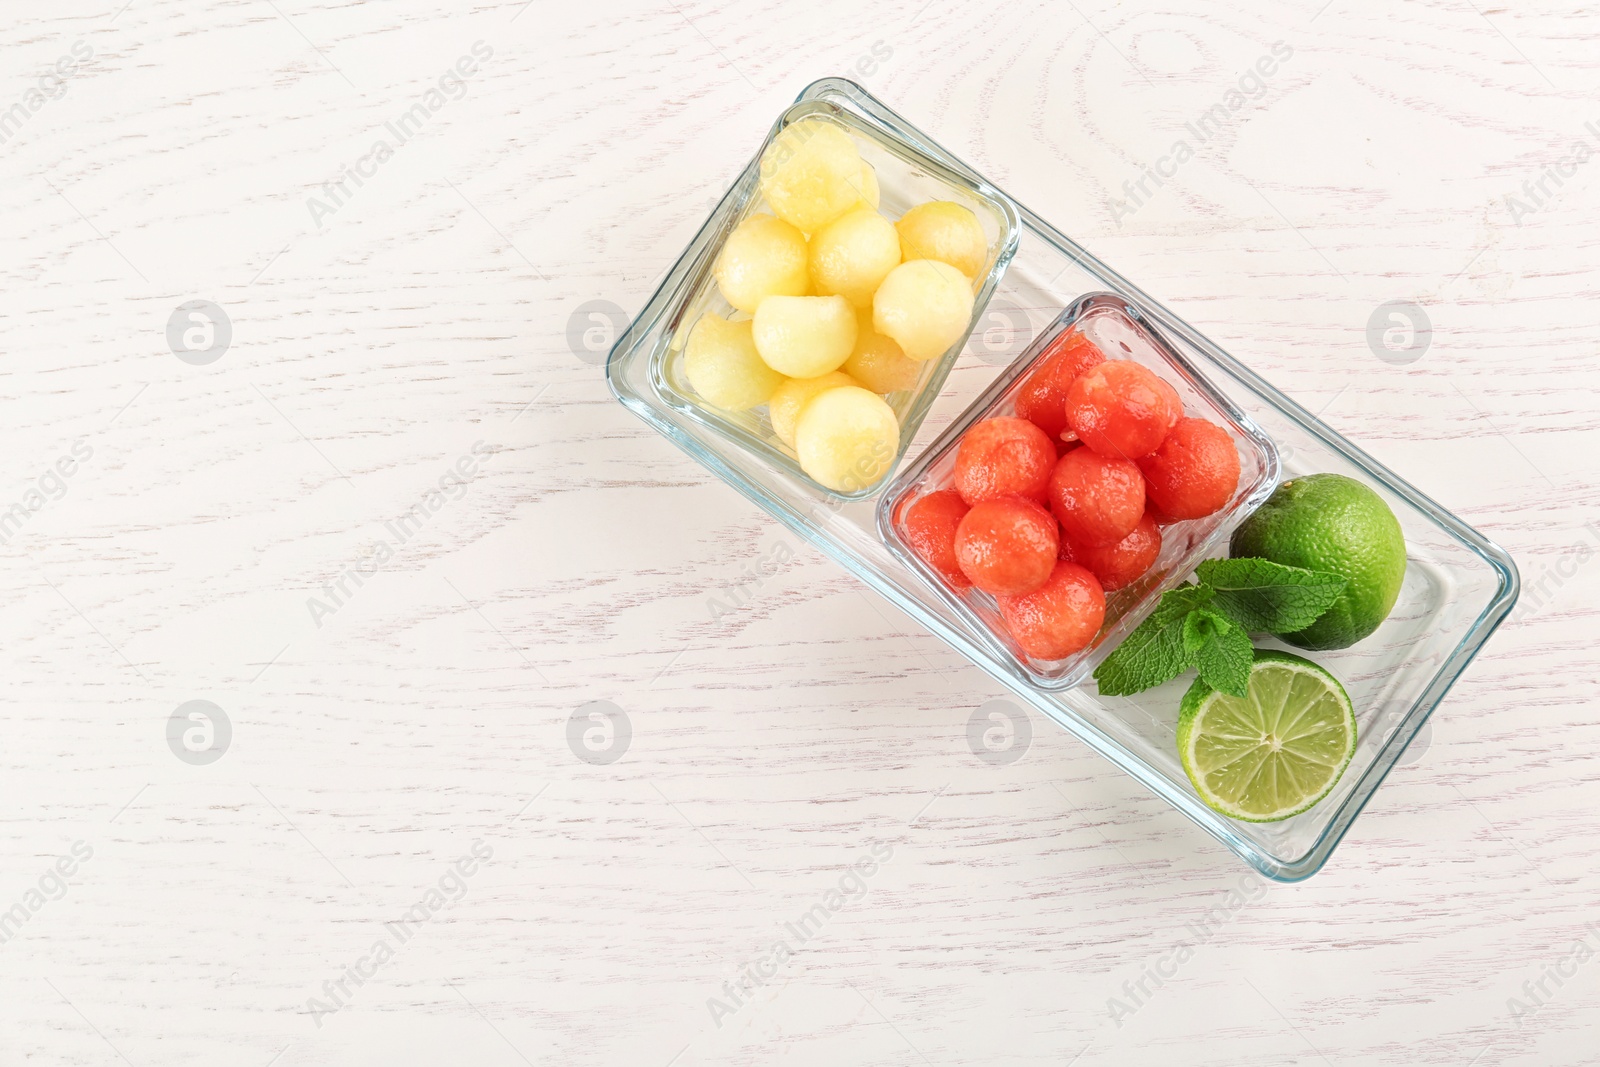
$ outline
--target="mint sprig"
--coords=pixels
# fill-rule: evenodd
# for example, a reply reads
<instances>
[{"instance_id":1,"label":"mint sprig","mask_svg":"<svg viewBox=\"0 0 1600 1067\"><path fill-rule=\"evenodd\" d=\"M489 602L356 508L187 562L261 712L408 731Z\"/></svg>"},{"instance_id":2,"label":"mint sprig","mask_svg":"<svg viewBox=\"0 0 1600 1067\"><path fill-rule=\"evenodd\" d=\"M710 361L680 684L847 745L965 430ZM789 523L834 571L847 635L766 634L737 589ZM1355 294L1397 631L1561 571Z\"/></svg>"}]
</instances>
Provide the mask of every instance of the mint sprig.
<instances>
[{"instance_id":1,"label":"mint sprig","mask_svg":"<svg viewBox=\"0 0 1600 1067\"><path fill-rule=\"evenodd\" d=\"M1126 695L1159 685L1177 676L1193 664L1193 657L1185 647L1183 639L1185 621L1191 612L1211 599L1211 592L1187 583L1164 594L1156 610L1119 645L1095 670L1094 675L1102 695Z\"/></svg>"},{"instance_id":2,"label":"mint sprig","mask_svg":"<svg viewBox=\"0 0 1600 1067\"><path fill-rule=\"evenodd\" d=\"M1263 559L1243 558L1210 560L1200 564L1197 571L1198 580L1214 590L1217 605L1244 626L1247 631L1279 634L1292 633L1307 627L1330 608L1347 584L1345 578L1337 574L1282 565Z\"/></svg>"},{"instance_id":3,"label":"mint sprig","mask_svg":"<svg viewBox=\"0 0 1600 1067\"><path fill-rule=\"evenodd\" d=\"M1201 677L1214 688L1240 697L1246 696L1253 657L1253 645L1246 630L1219 612L1209 611L1190 615L1191 620L1199 618L1205 628L1203 639L1195 643L1193 650L1194 662ZM1189 632L1186 620L1186 639Z\"/></svg>"},{"instance_id":4,"label":"mint sprig","mask_svg":"<svg viewBox=\"0 0 1600 1067\"><path fill-rule=\"evenodd\" d=\"M1155 611L1120 644L1093 673L1103 696L1129 695L1162 684L1193 667L1208 686L1239 697L1246 697L1253 652L1250 632L1291 633L1310 625L1333 605L1347 581L1339 575L1277 564L1260 558L1209 560L1197 568L1198 583L1187 583L1165 593Z\"/></svg>"}]
</instances>

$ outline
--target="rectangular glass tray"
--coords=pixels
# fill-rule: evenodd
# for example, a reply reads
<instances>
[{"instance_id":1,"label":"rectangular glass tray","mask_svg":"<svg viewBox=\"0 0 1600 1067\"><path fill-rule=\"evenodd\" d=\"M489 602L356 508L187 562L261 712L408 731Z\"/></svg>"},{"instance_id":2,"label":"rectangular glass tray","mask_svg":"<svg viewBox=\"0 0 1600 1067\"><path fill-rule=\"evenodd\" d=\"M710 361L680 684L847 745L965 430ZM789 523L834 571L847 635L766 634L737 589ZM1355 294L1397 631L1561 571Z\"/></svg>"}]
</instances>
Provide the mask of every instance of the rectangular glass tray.
<instances>
[{"instance_id":1,"label":"rectangular glass tray","mask_svg":"<svg viewBox=\"0 0 1600 1067\"><path fill-rule=\"evenodd\" d=\"M1335 789L1315 807L1282 823L1246 824L1215 813L1198 800L1178 760L1175 742L1177 711L1188 677L1131 697L1101 698L1089 683L1071 690L1046 690L999 666L989 647L989 638L951 608L922 577L893 554L877 531L877 499L841 500L781 470L663 400L654 383L652 370L668 349L694 270L735 206L732 192L719 204L641 312L617 340L607 363L608 384L621 402L711 471L958 650L1020 699L1105 756L1269 879L1288 882L1306 878L1320 869L1431 712L1515 602L1520 581L1510 555L1348 442L1042 219L1018 204L1023 226L1019 249L990 302L1022 335L1015 351L1084 293L1104 291L1127 296L1189 363L1279 447L1284 478L1323 470L1346 474L1371 485L1395 511L1408 541L1408 570L1396 608L1376 634L1347 651L1314 654L1345 685L1356 709L1359 739L1356 754ZM945 426L956 420L1003 370L1005 354L983 334L975 333L896 471L917 460ZM954 171L981 183L985 179L851 81L829 78L810 85L797 99L822 101L869 116Z\"/></svg>"}]
</instances>

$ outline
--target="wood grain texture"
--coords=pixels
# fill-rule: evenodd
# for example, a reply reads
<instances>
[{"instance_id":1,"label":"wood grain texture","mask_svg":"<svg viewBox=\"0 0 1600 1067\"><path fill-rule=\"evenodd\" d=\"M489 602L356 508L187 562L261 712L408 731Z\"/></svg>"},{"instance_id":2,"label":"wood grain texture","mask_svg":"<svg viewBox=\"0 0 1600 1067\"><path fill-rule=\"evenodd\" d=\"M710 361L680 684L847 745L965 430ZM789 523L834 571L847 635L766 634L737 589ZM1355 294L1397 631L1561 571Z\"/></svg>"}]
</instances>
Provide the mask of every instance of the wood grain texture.
<instances>
[{"instance_id":1,"label":"wood grain texture","mask_svg":"<svg viewBox=\"0 0 1600 1067\"><path fill-rule=\"evenodd\" d=\"M1594 1064L1600 963L1572 956L1595 912L1600 858L1595 435L1599 423L1600 9L1374 0L1285 5L890 2L331 3L327 0L73 1L0 14L0 107L27 111L0 145L3 513L35 487L51 496L0 545L5 744L0 751L0 912L21 904L26 920L0 947L0 1063L176 1065L956 1065ZM638 309L782 107L808 82L849 73L1415 484L1510 549L1537 596L1496 636L1433 719L1430 747L1386 783L1325 871L1304 885L1265 887L1186 821L1041 718L1021 759L991 767L968 750L968 717L1000 693L984 676L711 477L612 400L592 353L569 345L569 326L586 301ZM1262 91L1130 216L1112 203L1277 41L1293 50ZM320 1021L309 1007L444 878L465 888ZM1423 304L1435 331L1423 359L1395 367L1367 348L1368 316L1390 299ZM232 347L208 367L180 362L166 346L168 316L191 298L227 309ZM216 764L189 766L167 747L168 716L192 698L224 708L234 739ZM442 101L331 215L307 207L433 88ZM585 763L568 745L568 718L594 700L625 710L632 742L616 763ZM707 599L782 546L786 561L735 613L715 618ZM1506 205L1583 141L1598 152L1523 218ZM793 952L727 1015L707 1006L782 939ZM473 471L401 542L388 529L465 457ZM80 42L92 53L35 112L26 94ZM376 559L335 613L313 618L307 598ZM91 851L57 893L51 866L78 842ZM491 53L457 86L439 82L478 42ZM78 443L90 452L57 491L47 472ZM829 918L803 943L786 928L819 904ZM493 857L457 880L451 867L480 840ZM852 881L874 844L892 855Z\"/></svg>"}]
</instances>

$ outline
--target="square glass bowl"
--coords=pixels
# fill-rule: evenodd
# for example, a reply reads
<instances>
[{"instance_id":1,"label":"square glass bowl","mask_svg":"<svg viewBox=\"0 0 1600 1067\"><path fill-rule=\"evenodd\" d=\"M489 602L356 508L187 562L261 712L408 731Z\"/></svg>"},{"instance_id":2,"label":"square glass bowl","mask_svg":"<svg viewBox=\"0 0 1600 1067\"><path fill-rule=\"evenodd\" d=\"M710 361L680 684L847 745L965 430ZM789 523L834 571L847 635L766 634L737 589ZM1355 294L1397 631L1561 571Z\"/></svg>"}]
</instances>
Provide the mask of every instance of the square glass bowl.
<instances>
[{"instance_id":1,"label":"square glass bowl","mask_svg":"<svg viewBox=\"0 0 1600 1067\"><path fill-rule=\"evenodd\" d=\"M722 297L712 273L726 237L750 216L771 210L760 189L762 162L769 146L786 127L803 120L823 121L844 130L854 140L864 162L874 168L880 192L879 212L894 221L918 204L936 200L956 202L972 210L984 232L988 251L986 269L975 279L973 315L961 337L940 357L925 361L915 387L886 396L900 427L898 449L883 476L854 492L822 491L841 499L862 499L876 493L907 449L1016 251L1021 223L1012 203L983 180L958 173L865 114L849 111L823 99L795 103L780 116L757 153L708 222L714 231L697 256L678 306L669 316L672 331L655 364L656 387L661 398L681 413L729 437L768 463L816 487L800 467L794 450L777 438L765 409L737 412L716 408L699 399L683 372L684 350L690 329L707 312L723 317L746 318Z\"/></svg>"},{"instance_id":2,"label":"square glass bowl","mask_svg":"<svg viewBox=\"0 0 1600 1067\"><path fill-rule=\"evenodd\" d=\"M739 188L717 208L613 347L606 367L609 385L624 405L800 538L809 542L996 679L1020 703L1051 719L1127 773L1266 878L1294 882L1320 870L1418 730L1516 601L1517 569L1504 551L1347 441L1042 218L1017 204L1022 226L1015 259L994 291L993 306L1031 337L1081 294L1102 290L1125 297L1195 372L1277 446L1284 477L1328 470L1361 479L1384 498L1402 525L1408 548L1408 572L1394 612L1376 634L1349 650L1315 655L1344 685L1356 708L1359 736L1356 754L1331 795L1305 813L1275 824L1242 824L1208 809L1193 791L1176 757L1175 728L1184 679L1128 697L1099 697L1091 685L1049 690L999 665L986 630L955 609L890 549L878 531L876 500L836 498L671 401L655 371L661 354L682 327L687 301L703 282L707 257L728 229L728 209ZM800 98L855 113L979 187L988 189L979 175L853 82L827 78L808 87ZM981 334L971 338L910 447L925 448L1002 374Z\"/></svg>"},{"instance_id":3,"label":"square glass bowl","mask_svg":"<svg viewBox=\"0 0 1600 1067\"><path fill-rule=\"evenodd\" d=\"M1134 303L1112 292L1084 296L1063 311L959 418L888 486L881 499L876 520L890 551L907 567L920 573L952 610L989 635L1002 667L1045 689L1064 689L1079 684L1156 606L1162 593L1186 581L1200 562L1217 553L1237 525L1272 493L1277 484L1280 466L1276 448L1264 433L1163 338ZM995 598L975 587L956 591L919 557L907 539L902 519L906 509L925 494L952 487L959 440L976 421L1015 414L1015 398L1053 341L1069 328L1086 335L1108 359L1128 359L1144 365L1177 389L1187 416L1203 418L1226 430L1234 442L1242 463L1240 481L1228 503L1213 515L1161 527L1161 553L1145 577L1106 596L1106 619L1091 645L1064 660L1032 660L1017 644L1002 621Z\"/></svg>"}]
</instances>

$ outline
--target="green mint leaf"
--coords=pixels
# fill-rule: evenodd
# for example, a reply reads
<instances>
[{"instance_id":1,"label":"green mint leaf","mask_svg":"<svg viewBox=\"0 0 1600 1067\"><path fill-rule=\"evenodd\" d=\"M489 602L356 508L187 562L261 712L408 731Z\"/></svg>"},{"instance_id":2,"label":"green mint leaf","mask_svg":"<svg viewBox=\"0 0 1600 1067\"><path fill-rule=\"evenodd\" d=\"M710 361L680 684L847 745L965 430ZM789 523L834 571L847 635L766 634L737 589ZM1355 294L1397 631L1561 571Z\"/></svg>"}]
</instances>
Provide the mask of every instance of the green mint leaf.
<instances>
[{"instance_id":1,"label":"green mint leaf","mask_svg":"<svg viewBox=\"0 0 1600 1067\"><path fill-rule=\"evenodd\" d=\"M1215 590L1214 602L1246 631L1279 634L1292 633L1309 626L1332 606L1346 586L1346 579L1336 574L1282 565L1258 557L1203 561L1196 570L1201 581Z\"/></svg>"},{"instance_id":2,"label":"green mint leaf","mask_svg":"<svg viewBox=\"0 0 1600 1067\"><path fill-rule=\"evenodd\" d=\"M1219 638L1225 631L1237 628L1226 616L1212 609L1203 607L1192 610L1183 620L1182 643L1186 654L1192 657L1196 655L1202 647Z\"/></svg>"},{"instance_id":3,"label":"green mint leaf","mask_svg":"<svg viewBox=\"0 0 1600 1067\"><path fill-rule=\"evenodd\" d=\"M1184 616L1181 634L1182 645L1186 655L1192 657L1197 653L1199 648L1211 639L1210 627L1201 620L1197 611Z\"/></svg>"},{"instance_id":4,"label":"green mint leaf","mask_svg":"<svg viewBox=\"0 0 1600 1067\"><path fill-rule=\"evenodd\" d=\"M1237 697L1246 698L1253 659L1253 646L1247 633L1238 626L1229 626L1226 630L1213 631L1209 640L1198 649L1195 658L1201 680L1213 688Z\"/></svg>"},{"instance_id":5,"label":"green mint leaf","mask_svg":"<svg viewBox=\"0 0 1600 1067\"><path fill-rule=\"evenodd\" d=\"M1152 613L1152 618L1160 616L1164 613L1185 614L1192 610L1203 607L1212 600L1215 591L1207 585L1186 583L1164 593L1156 612Z\"/></svg>"},{"instance_id":6,"label":"green mint leaf","mask_svg":"<svg viewBox=\"0 0 1600 1067\"><path fill-rule=\"evenodd\" d=\"M1136 628L1097 668L1093 675L1103 696L1129 695L1159 685L1176 677L1195 663L1192 656L1185 648L1183 635L1186 622L1193 610L1210 600L1210 589L1185 584L1164 594L1157 609Z\"/></svg>"},{"instance_id":7,"label":"green mint leaf","mask_svg":"<svg viewBox=\"0 0 1600 1067\"><path fill-rule=\"evenodd\" d=\"M1161 624L1153 615L1137 628L1096 668L1093 676L1098 684L1100 693L1105 696L1129 695L1157 686L1176 677L1192 665L1192 659L1184 649L1182 637L1184 615Z\"/></svg>"}]
</instances>

